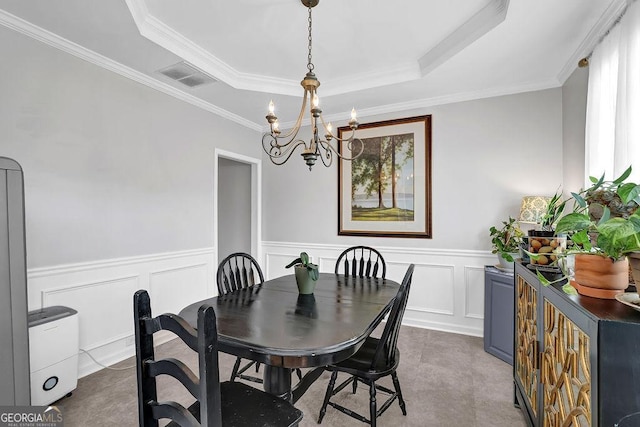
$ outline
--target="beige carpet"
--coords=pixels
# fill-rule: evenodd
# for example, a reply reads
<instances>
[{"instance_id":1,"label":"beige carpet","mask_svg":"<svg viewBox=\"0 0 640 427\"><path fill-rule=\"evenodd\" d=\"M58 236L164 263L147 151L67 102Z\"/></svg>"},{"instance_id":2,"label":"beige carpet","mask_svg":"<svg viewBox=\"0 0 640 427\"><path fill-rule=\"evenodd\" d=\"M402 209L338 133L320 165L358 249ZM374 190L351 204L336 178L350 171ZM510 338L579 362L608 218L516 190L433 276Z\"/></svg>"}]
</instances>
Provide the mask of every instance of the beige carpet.
<instances>
[{"instance_id":1,"label":"beige carpet","mask_svg":"<svg viewBox=\"0 0 640 427\"><path fill-rule=\"evenodd\" d=\"M407 407L407 417L403 416L396 401L378 420L379 426L403 426L516 427L525 425L522 415L513 405L512 366L484 352L482 339L418 328L402 327L399 342L401 360L398 375ZM78 387L71 396L57 402L63 409L65 427L137 426L137 397L135 372L134 368L122 371L102 370L79 380ZM315 426L329 376L326 372L295 405L305 413L301 426ZM343 405L368 416L368 389L360 384L358 394L352 395L349 386L337 395ZM330 427L358 426L363 424L329 406L321 426ZM162 356L171 354L190 358L194 369L195 357L178 339L158 347L157 353ZM176 381L168 379L158 384L167 389L159 398L185 400L189 396ZM235 358L221 353L219 359L222 380L227 380ZM135 365L132 358L113 366L118 367ZM389 379L381 383L393 388ZM386 396L379 392L378 403Z\"/></svg>"}]
</instances>

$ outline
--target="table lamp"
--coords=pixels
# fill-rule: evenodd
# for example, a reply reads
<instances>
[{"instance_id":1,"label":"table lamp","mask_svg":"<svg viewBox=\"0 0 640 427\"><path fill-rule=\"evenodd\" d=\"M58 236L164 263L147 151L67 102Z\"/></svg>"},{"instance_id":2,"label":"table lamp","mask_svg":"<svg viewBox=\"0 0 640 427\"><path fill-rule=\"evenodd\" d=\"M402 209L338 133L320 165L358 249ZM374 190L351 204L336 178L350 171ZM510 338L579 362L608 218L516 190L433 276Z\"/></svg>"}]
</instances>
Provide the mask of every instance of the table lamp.
<instances>
[{"instance_id":1,"label":"table lamp","mask_svg":"<svg viewBox=\"0 0 640 427\"><path fill-rule=\"evenodd\" d=\"M532 224L540 224L544 215L546 212L551 197L541 196L524 196L522 199L518 222Z\"/></svg>"}]
</instances>

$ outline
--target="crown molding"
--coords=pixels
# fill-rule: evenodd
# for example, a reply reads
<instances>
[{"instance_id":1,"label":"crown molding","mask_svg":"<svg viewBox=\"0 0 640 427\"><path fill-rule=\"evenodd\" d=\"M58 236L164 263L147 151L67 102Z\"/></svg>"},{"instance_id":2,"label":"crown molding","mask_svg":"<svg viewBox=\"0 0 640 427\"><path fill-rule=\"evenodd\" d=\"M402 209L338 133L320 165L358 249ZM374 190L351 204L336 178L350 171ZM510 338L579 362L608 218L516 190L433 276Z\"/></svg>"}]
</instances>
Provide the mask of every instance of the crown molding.
<instances>
[{"instance_id":1,"label":"crown molding","mask_svg":"<svg viewBox=\"0 0 640 427\"><path fill-rule=\"evenodd\" d=\"M332 96L399 83L418 80L440 65L503 21L508 10L509 0L493 0L416 62L411 61L386 68L328 81L323 88L323 96ZM300 95L300 84L298 80L285 79L255 74L240 72L228 64L153 16L146 5L146 0L126 0L127 5L142 36L159 45L233 88L281 95L296 96Z\"/></svg>"},{"instance_id":2,"label":"crown molding","mask_svg":"<svg viewBox=\"0 0 640 427\"><path fill-rule=\"evenodd\" d=\"M146 38L180 57L209 74L234 88L238 89L294 96L299 95L300 83L297 81L240 72L153 16L148 9L144 0L125 0L141 35Z\"/></svg>"},{"instance_id":3,"label":"crown molding","mask_svg":"<svg viewBox=\"0 0 640 427\"><path fill-rule=\"evenodd\" d=\"M398 103L388 104L370 108L358 109L358 116L360 122L362 118L386 114L394 114L405 111L422 109L430 107L502 96L538 91L560 87L561 83L555 79L551 79L546 81L540 82L528 83L520 85L508 86L454 94L421 99ZM340 123L345 121L345 117L349 117L351 111L346 111L324 116L326 122ZM295 121L280 123L280 129L289 129L294 126ZM302 124L304 126L310 126L310 119L305 119ZM267 125L262 127L262 132L269 132L269 126Z\"/></svg>"},{"instance_id":4,"label":"crown molding","mask_svg":"<svg viewBox=\"0 0 640 427\"><path fill-rule=\"evenodd\" d=\"M611 28L624 12L627 6L627 0L613 0L609 6L604 12L575 51L570 57L561 70L558 75L558 80L562 85L567 80L576 68L579 60L591 54L604 36Z\"/></svg>"},{"instance_id":5,"label":"crown molding","mask_svg":"<svg viewBox=\"0 0 640 427\"><path fill-rule=\"evenodd\" d=\"M246 127L259 132L268 132L268 126L263 126L221 108L130 68L50 32L0 9L0 25L23 34L48 45L137 82ZM550 81L461 93L385 105L358 110L359 117L368 117L436 106L493 97L547 89L560 86L564 80L552 80ZM325 120L340 123L350 116L350 110L325 116ZM281 123L281 128L286 129L292 127L295 121ZM127 3L139 3L135 0L127 0ZM308 119L303 122L304 126L309 125ZM619 3L625 0L614 0L614 3ZM605 24L598 27L609 28ZM299 95L299 88L294 95ZM613 20L608 22L614 22L618 15Z\"/></svg>"},{"instance_id":6,"label":"crown molding","mask_svg":"<svg viewBox=\"0 0 640 427\"><path fill-rule=\"evenodd\" d=\"M0 9L0 25L25 35L64 52L118 74L122 76L205 110L224 118L256 131L261 131L262 126L194 96L144 74L57 35Z\"/></svg>"},{"instance_id":7,"label":"crown molding","mask_svg":"<svg viewBox=\"0 0 640 427\"><path fill-rule=\"evenodd\" d=\"M488 32L504 21L508 12L509 0L493 0L449 35L418 60L421 76L425 76Z\"/></svg>"},{"instance_id":8,"label":"crown molding","mask_svg":"<svg viewBox=\"0 0 640 427\"><path fill-rule=\"evenodd\" d=\"M152 15L148 9L144 0L125 0L141 35L185 60L219 80L237 89L247 90L279 95L296 96L301 95L300 81L240 72L228 64L190 40ZM324 82L322 96L331 96L419 79L421 76L416 62L412 61L383 69Z\"/></svg>"},{"instance_id":9,"label":"crown molding","mask_svg":"<svg viewBox=\"0 0 640 427\"><path fill-rule=\"evenodd\" d=\"M425 108L429 107L496 97L543 90L560 87L560 83L557 80L553 79L543 82L539 82L510 86L500 87L434 97L386 105L365 109L359 109L357 114L361 117L368 117L378 115Z\"/></svg>"}]
</instances>

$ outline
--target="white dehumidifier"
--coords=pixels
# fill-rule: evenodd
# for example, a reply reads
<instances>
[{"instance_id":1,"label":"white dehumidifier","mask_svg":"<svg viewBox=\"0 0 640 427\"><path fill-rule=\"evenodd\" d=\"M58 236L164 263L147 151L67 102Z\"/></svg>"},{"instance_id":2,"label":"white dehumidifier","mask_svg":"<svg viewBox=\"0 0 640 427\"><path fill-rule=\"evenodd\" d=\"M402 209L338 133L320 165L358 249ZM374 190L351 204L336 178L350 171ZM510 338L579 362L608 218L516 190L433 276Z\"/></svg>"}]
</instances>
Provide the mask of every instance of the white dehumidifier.
<instances>
[{"instance_id":1,"label":"white dehumidifier","mask_svg":"<svg viewBox=\"0 0 640 427\"><path fill-rule=\"evenodd\" d=\"M46 406L69 394L77 387L78 368L79 332L77 311L68 307L58 306L54 306L28 312L30 361L31 381L31 405L38 406Z\"/></svg>"}]
</instances>

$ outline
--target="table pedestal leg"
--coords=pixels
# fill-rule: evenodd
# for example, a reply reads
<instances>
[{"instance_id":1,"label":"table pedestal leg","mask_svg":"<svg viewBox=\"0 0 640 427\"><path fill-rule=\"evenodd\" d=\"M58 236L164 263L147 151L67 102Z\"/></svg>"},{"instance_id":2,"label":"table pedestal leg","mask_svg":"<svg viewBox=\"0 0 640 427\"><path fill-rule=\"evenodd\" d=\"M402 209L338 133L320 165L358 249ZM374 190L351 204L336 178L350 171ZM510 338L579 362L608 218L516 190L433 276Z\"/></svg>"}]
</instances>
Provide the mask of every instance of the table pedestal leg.
<instances>
[{"instance_id":1,"label":"table pedestal leg","mask_svg":"<svg viewBox=\"0 0 640 427\"><path fill-rule=\"evenodd\" d=\"M264 390L269 393L280 397L290 402L292 398L291 389L291 374L292 370L288 368L278 367L268 365L264 365Z\"/></svg>"}]
</instances>

